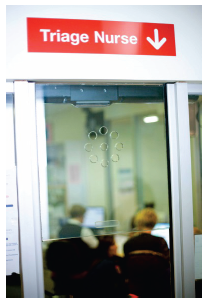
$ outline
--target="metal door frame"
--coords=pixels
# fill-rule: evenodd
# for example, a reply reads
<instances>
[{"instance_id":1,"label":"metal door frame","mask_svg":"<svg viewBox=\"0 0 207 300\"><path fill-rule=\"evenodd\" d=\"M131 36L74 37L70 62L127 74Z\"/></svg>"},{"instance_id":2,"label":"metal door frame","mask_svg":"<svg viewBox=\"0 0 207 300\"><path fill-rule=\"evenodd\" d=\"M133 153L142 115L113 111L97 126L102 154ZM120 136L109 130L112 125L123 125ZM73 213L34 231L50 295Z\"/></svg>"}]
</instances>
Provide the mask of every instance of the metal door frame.
<instances>
[{"instance_id":1,"label":"metal door frame","mask_svg":"<svg viewBox=\"0 0 207 300\"><path fill-rule=\"evenodd\" d=\"M30 83L26 81L14 81L15 132L17 171L17 182L19 213L20 247L20 260L23 285L23 296L26 298L44 298L44 288L42 246L41 221L40 214L40 205L39 201L40 197L38 166L38 158L36 114L35 87L35 83ZM201 93L201 84L174 83L176 84L166 84L167 94L167 111L168 115L170 171L171 183L172 212L173 250L175 293L175 298L186 297L195 298L194 258L193 225L192 190L191 173L190 142L188 104L188 93Z\"/></svg>"},{"instance_id":2,"label":"metal door frame","mask_svg":"<svg viewBox=\"0 0 207 300\"><path fill-rule=\"evenodd\" d=\"M35 83L29 83L26 81L15 81L14 86L15 133L16 151L17 177L17 192L19 216L20 256L20 268L22 288L24 298L44 298L44 287L43 268L42 249L41 226L39 196L39 180L38 171L37 148L35 100Z\"/></svg>"},{"instance_id":3,"label":"metal door frame","mask_svg":"<svg viewBox=\"0 0 207 300\"><path fill-rule=\"evenodd\" d=\"M202 85L200 84L174 83L176 84L167 84L167 102L168 118L170 166L172 209L172 220L173 224L172 228L173 238L174 282L175 288L175 296L178 298L195 298L195 280L194 245L193 220L193 209L192 186L191 163L190 132L189 118L188 97L189 94L198 95L202 94Z\"/></svg>"}]
</instances>

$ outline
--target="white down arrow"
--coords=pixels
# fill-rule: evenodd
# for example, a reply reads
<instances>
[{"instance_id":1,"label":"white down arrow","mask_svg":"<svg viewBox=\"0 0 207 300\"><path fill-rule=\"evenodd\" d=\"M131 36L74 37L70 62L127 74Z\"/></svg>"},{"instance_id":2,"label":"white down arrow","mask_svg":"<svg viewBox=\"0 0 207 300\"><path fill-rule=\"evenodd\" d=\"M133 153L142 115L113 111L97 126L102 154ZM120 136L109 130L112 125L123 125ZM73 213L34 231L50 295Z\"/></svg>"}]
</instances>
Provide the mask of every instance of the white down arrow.
<instances>
[{"instance_id":1,"label":"white down arrow","mask_svg":"<svg viewBox=\"0 0 207 300\"><path fill-rule=\"evenodd\" d=\"M154 41L149 37L146 38L149 43L157 50L159 50L162 46L167 40L164 36L164 38L161 38L163 39L159 41L159 38L158 29L154 29Z\"/></svg>"}]
</instances>

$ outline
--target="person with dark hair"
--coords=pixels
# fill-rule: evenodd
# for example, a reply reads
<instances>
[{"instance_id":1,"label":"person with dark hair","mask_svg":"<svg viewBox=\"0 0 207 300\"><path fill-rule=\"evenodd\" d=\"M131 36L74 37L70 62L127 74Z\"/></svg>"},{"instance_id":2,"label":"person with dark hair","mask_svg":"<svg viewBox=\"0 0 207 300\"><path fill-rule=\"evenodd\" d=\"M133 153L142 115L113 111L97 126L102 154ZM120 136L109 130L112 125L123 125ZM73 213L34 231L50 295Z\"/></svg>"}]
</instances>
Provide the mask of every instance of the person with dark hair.
<instances>
[{"instance_id":1,"label":"person with dark hair","mask_svg":"<svg viewBox=\"0 0 207 300\"><path fill-rule=\"evenodd\" d=\"M60 295L66 297L74 297L81 298L85 295L83 287L84 287L84 282L93 259L91 251L95 251L86 246L88 245L82 241L81 238L72 238L70 239L64 239L53 241L48 246L46 253L46 261L47 267L51 272L51 278L54 283L54 291L55 295Z\"/></svg>"},{"instance_id":2,"label":"person with dark hair","mask_svg":"<svg viewBox=\"0 0 207 300\"><path fill-rule=\"evenodd\" d=\"M84 297L85 293L84 289L86 277L94 258L95 249L98 247L99 243L98 239L94 236L92 231L87 228L83 228L82 224L85 211L84 207L80 205L73 205L69 212L70 217L60 230L59 235L60 240L54 241L50 243L46 253L47 268L52 271L52 279L54 282L54 290L56 295L62 295L66 297L76 297L80 298Z\"/></svg>"},{"instance_id":3,"label":"person with dark hair","mask_svg":"<svg viewBox=\"0 0 207 300\"><path fill-rule=\"evenodd\" d=\"M155 206L154 202L150 202L145 204L145 208L153 208L154 210Z\"/></svg>"},{"instance_id":4,"label":"person with dark hair","mask_svg":"<svg viewBox=\"0 0 207 300\"><path fill-rule=\"evenodd\" d=\"M123 258L117 255L117 246L113 235L99 236L99 245L96 251L96 257L90 270L87 276L86 292L87 298L123 298L127 297L127 291L125 285L125 278L123 272Z\"/></svg>"},{"instance_id":5,"label":"person with dark hair","mask_svg":"<svg viewBox=\"0 0 207 300\"><path fill-rule=\"evenodd\" d=\"M83 242L87 244L90 248L94 249L98 247L99 242L97 238L94 235L91 229L83 227L82 228L82 224L85 212L86 211L84 207L80 205L73 205L70 210L69 213L70 218L68 219L66 224L64 224L59 233L59 238L69 238L80 237Z\"/></svg>"}]
</instances>

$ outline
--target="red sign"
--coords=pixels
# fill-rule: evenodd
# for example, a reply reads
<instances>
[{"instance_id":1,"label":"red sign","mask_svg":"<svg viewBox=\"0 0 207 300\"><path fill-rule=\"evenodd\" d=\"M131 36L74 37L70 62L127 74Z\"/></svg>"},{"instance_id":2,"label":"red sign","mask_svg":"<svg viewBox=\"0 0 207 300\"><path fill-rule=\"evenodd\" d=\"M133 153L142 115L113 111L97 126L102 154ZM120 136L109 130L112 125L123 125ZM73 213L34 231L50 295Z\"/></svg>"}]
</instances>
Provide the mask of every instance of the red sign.
<instances>
[{"instance_id":1,"label":"red sign","mask_svg":"<svg viewBox=\"0 0 207 300\"><path fill-rule=\"evenodd\" d=\"M68 19L32 18L27 18L28 52L64 53L118 54L137 55L148 55L171 56L176 56L174 28L174 24L145 23L133 22L110 21L90 20Z\"/></svg>"}]
</instances>

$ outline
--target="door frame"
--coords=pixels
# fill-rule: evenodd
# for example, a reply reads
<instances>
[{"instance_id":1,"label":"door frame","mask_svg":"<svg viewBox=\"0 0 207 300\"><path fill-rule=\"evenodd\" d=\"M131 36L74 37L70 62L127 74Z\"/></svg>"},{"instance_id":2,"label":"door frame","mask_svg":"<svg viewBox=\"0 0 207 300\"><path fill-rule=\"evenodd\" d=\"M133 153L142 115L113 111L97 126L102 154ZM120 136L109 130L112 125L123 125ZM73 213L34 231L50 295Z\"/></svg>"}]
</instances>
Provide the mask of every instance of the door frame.
<instances>
[{"instance_id":1,"label":"door frame","mask_svg":"<svg viewBox=\"0 0 207 300\"><path fill-rule=\"evenodd\" d=\"M189 120L188 94L199 95L202 93L202 84L174 83L176 84L167 84L167 101L168 123L170 167L171 193L172 226L173 244L174 278L175 296L179 298L195 298L195 273L194 250L193 214L192 182L191 167L190 129Z\"/></svg>"},{"instance_id":2,"label":"door frame","mask_svg":"<svg viewBox=\"0 0 207 300\"><path fill-rule=\"evenodd\" d=\"M38 166L38 156L35 87L35 83L26 81L14 81L15 131L16 152L17 170L17 182L19 213L20 253L20 260L22 281L23 297L28 298L44 298L44 287L41 226L40 209L40 190L39 186L40 180ZM173 250L175 298L186 297L195 298L194 256L193 221L192 192L191 169L188 99L188 93L201 93L202 85L198 84L177 83L171 84L166 84L167 98L167 110L169 142L170 176L171 184L172 216Z\"/></svg>"}]
</instances>

